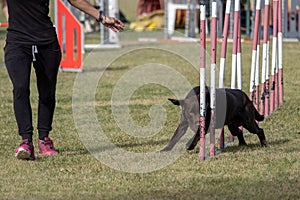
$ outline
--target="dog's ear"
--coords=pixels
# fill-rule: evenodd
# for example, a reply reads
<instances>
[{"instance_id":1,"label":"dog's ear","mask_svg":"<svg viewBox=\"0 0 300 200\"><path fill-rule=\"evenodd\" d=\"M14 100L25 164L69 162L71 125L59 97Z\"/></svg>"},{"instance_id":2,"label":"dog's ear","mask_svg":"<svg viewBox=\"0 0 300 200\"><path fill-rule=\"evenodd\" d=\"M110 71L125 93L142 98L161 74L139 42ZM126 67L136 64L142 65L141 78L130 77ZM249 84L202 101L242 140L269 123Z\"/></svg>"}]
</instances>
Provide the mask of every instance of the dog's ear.
<instances>
[{"instance_id":1,"label":"dog's ear","mask_svg":"<svg viewBox=\"0 0 300 200\"><path fill-rule=\"evenodd\" d=\"M172 102L174 105L179 105L177 106L183 105L184 100L180 100L168 98L168 100Z\"/></svg>"}]
</instances>

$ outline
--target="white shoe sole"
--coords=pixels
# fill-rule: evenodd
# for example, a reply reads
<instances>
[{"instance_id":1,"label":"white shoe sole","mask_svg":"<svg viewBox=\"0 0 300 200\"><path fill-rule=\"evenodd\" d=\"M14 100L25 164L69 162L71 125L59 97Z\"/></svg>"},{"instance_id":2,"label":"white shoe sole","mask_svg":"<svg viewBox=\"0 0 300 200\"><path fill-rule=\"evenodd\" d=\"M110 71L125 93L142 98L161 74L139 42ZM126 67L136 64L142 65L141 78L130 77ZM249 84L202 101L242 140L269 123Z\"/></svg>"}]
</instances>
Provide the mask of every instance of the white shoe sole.
<instances>
[{"instance_id":1,"label":"white shoe sole","mask_svg":"<svg viewBox=\"0 0 300 200\"><path fill-rule=\"evenodd\" d=\"M15 157L18 159L30 159L30 153L32 152L27 151L24 149L20 148L18 152L16 154L15 152Z\"/></svg>"}]
</instances>

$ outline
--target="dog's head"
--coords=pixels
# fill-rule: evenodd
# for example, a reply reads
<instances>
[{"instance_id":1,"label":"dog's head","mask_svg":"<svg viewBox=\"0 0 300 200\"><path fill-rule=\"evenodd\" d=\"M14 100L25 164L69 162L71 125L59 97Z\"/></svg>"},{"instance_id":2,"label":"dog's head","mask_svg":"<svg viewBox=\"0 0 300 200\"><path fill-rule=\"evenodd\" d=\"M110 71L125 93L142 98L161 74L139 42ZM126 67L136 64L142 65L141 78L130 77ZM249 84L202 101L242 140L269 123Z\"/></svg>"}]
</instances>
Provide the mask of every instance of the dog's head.
<instances>
[{"instance_id":1,"label":"dog's head","mask_svg":"<svg viewBox=\"0 0 300 200\"><path fill-rule=\"evenodd\" d=\"M175 105L181 106L182 108L182 115L181 120L186 120L190 127L192 131L197 132L197 131L199 127L199 117L200 119L199 110L199 95L193 95L195 96L191 96L183 100L171 99L167 99L170 101Z\"/></svg>"}]
</instances>

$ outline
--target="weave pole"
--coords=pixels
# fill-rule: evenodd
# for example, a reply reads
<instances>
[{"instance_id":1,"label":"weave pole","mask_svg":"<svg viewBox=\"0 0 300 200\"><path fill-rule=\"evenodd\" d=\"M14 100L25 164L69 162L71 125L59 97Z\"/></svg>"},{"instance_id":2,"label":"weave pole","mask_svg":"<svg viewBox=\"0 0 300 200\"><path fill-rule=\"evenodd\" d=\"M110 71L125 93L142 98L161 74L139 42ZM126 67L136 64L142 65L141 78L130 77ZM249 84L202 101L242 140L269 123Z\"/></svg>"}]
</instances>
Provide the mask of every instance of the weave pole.
<instances>
[{"instance_id":1,"label":"weave pole","mask_svg":"<svg viewBox=\"0 0 300 200\"><path fill-rule=\"evenodd\" d=\"M200 161L204 161L205 159L205 129L206 123L205 125L206 111L206 96L205 92L206 90L206 86L205 81L206 77L205 73L207 72L205 71L206 65L206 54L205 56L206 48L206 4L205 0L200 0L200 52L200 106L199 104L200 111L200 151L199 153Z\"/></svg>"},{"instance_id":2,"label":"weave pole","mask_svg":"<svg viewBox=\"0 0 300 200\"><path fill-rule=\"evenodd\" d=\"M242 89L242 56L241 39L241 21L239 18L238 31L238 35L237 52L237 89L243 90ZM240 12L239 15L240 17Z\"/></svg>"},{"instance_id":3,"label":"weave pole","mask_svg":"<svg viewBox=\"0 0 300 200\"><path fill-rule=\"evenodd\" d=\"M267 49L267 53L266 70L266 82L265 87L266 85L265 102L265 117L268 117L270 112L270 105L269 107L270 103L270 75L269 71L270 71L269 67L270 59L270 43L269 26L268 28L268 34Z\"/></svg>"},{"instance_id":4,"label":"weave pole","mask_svg":"<svg viewBox=\"0 0 300 200\"><path fill-rule=\"evenodd\" d=\"M268 117L270 113L270 66L269 68L270 64L270 27L268 24L267 28L268 28L267 32L268 36L267 41L267 47L266 54L267 52L266 69L266 82L265 87L266 85L265 102L265 117ZM270 17L270 5L269 7L269 19Z\"/></svg>"},{"instance_id":5,"label":"weave pole","mask_svg":"<svg viewBox=\"0 0 300 200\"><path fill-rule=\"evenodd\" d=\"M268 101L267 94L268 93L267 82L268 77L267 76L267 68L269 68L268 63L269 57L268 53L269 35L269 18L270 2L269 0L265 0L264 13L264 28L263 45L262 60L262 64L261 89L261 99L260 110L260 114L264 115L268 115L267 112L266 105Z\"/></svg>"},{"instance_id":6,"label":"weave pole","mask_svg":"<svg viewBox=\"0 0 300 200\"><path fill-rule=\"evenodd\" d=\"M239 32L239 28L240 22L239 24L240 14L240 0L235 0L234 9L234 26L233 39L232 56L232 63L231 80L231 87L232 89L236 89L236 80L237 74L236 76L237 70L237 57L238 39L239 35L238 30Z\"/></svg>"},{"instance_id":7,"label":"weave pole","mask_svg":"<svg viewBox=\"0 0 300 200\"><path fill-rule=\"evenodd\" d=\"M282 56L282 42L283 38L282 25L282 0L279 0L278 5L278 69L279 67L278 75L279 81L278 79L279 85L279 105L283 104L284 98L284 89L283 84L284 86L283 79L283 73Z\"/></svg>"},{"instance_id":8,"label":"weave pole","mask_svg":"<svg viewBox=\"0 0 300 200\"><path fill-rule=\"evenodd\" d=\"M250 84L249 97L253 102L256 108L257 108L258 104L256 97L255 84L256 67L257 61L257 47L259 34L260 18L261 0L256 0L256 8L255 17L254 32L252 50L252 56L251 65Z\"/></svg>"},{"instance_id":9,"label":"weave pole","mask_svg":"<svg viewBox=\"0 0 300 200\"><path fill-rule=\"evenodd\" d=\"M270 102L270 112L272 112L275 110L276 106L275 106L277 101L278 104L277 92L278 82L276 79L277 79L277 43L278 25L278 0L273 0L273 31L272 50L272 61L271 72L272 78L271 83Z\"/></svg>"},{"instance_id":10,"label":"weave pole","mask_svg":"<svg viewBox=\"0 0 300 200\"><path fill-rule=\"evenodd\" d=\"M257 46L256 58L255 69L255 106L257 110L259 107L259 88L260 82L259 78L260 66L260 27L258 31ZM260 18L259 19L255 19L259 21L259 25L261 21Z\"/></svg>"},{"instance_id":11,"label":"weave pole","mask_svg":"<svg viewBox=\"0 0 300 200\"><path fill-rule=\"evenodd\" d=\"M235 0L234 5L234 27L233 38L232 57L232 61L231 80L231 89L236 89L237 73L237 65L238 61L237 56L238 50L240 37L240 32L239 34L240 28L240 0ZM234 142L234 137L231 133L229 137L230 142ZM238 70L241 74L241 68ZM241 81L237 81L239 82L240 85L241 83ZM240 62L241 58L241 56L239 59ZM240 66L241 63L239 63L239 68ZM240 50L241 50L241 46L239 49ZM238 76L241 78L241 75Z\"/></svg>"},{"instance_id":12,"label":"weave pole","mask_svg":"<svg viewBox=\"0 0 300 200\"><path fill-rule=\"evenodd\" d=\"M210 155L211 157L215 155L215 128L216 118L215 114L216 102L216 60L217 40L217 4L216 0L213 0L212 2L211 23L212 23L211 27L211 78L210 101L211 113L210 134Z\"/></svg>"},{"instance_id":13,"label":"weave pole","mask_svg":"<svg viewBox=\"0 0 300 200\"><path fill-rule=\"evenodd\" d=\"M224 23L223 32L223 36L220 59L220 67L219 84L219 88L224 88L224 76L226 59L227 47L227 43L229 27L230 14L231 4L231 0L227 0L226 2L226 6ZM220 142L220 146L219 144L220 149L223 149L225 145L224 138L224 131L223 127L220 131L220 135L219 137Z\"/></svg>"}]
</instances>

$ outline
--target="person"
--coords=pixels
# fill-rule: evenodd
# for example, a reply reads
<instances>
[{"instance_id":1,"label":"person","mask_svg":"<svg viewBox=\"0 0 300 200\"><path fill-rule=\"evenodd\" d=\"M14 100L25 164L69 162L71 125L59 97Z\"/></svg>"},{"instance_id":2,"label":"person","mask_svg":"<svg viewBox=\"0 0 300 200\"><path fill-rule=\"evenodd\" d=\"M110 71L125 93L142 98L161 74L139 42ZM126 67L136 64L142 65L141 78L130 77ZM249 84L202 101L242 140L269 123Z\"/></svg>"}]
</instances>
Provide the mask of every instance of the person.
<instances>
[{"instance_id":1,"label":"person","mask_svg":"<svg viewBox=\"0 0 300 200\"><path fill-rule=\"evenodd\" d=\"M32 113L30 101L30 77L32 64L35 71L38 94L38 122L37 126L38 134L38 152L43 155L54 155L58 153L54 147L52 139L49 136L52 126L53 117L55 106L55 96L58 71L61 59L61 50L57 38L56 31L49 16L49 0L7 0L9 15L9 26L7 29L5 49L5 64L11 81L13 86L13 106L19 134L22 138L22 143L16 148L15 155L17 159L35 160L34 146L32 140L33 134L32 117ZM70 4L94 18L105 26L116 32L123 30L124 25L120 20L113 17L106 16L103 12L96 9L86 0L67 0Z\"/></svg>"}]
</instances>

